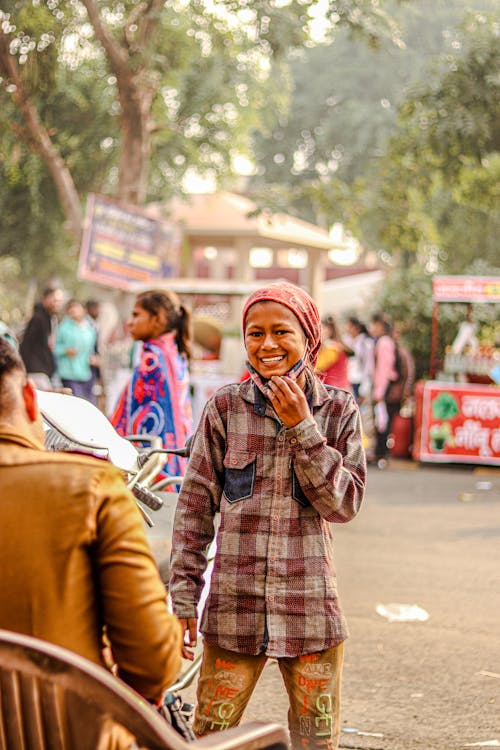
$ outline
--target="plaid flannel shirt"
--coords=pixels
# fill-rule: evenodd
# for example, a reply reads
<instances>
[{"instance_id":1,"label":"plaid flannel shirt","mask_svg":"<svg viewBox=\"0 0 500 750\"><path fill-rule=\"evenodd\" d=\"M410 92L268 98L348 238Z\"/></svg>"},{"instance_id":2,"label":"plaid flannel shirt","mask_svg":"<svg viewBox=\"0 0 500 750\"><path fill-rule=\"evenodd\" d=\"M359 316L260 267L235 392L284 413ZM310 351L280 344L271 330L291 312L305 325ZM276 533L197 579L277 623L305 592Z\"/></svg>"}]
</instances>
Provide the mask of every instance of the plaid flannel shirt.
<instances>
[{"instance_id":1,"label":"plaid flannel shirt","mask_svg":"<svg viewBox=\"0 0 500 750\"><path fill-rule=\"evenodd\" d=\"M364 494L366 471L358 408L351 394L339 389L327 389L314 377L307 392L312 415L292 428L286 428L278 419L270 403L251 380L221 387L206 405L193 444L191 456L176 510L172 549L170 592L176 614L182 618L196 617L206 563L206 551L215 534L217 512L217 549L210 589L199 628L207 642L239 653L254 654L264 651L270 656L287 657L323 650L344 640L348 633L338 596L333 558L332 523L346 523L358 513Z\"/></svg>"}]
</instances>

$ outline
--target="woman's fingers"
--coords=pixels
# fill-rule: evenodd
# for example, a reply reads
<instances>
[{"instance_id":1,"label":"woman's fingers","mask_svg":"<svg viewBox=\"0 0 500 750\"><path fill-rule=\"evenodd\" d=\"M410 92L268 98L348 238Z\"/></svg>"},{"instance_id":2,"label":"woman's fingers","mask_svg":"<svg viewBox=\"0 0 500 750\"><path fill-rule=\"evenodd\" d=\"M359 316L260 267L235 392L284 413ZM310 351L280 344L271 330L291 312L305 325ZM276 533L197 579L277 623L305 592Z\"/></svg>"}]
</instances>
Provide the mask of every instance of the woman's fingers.
<instances>
[{"instance_id":1,"label":"woman's fingers","mask_svg":"<svg viewBox=\"0 0 500 750\"><path fill-rule=\"evenodd\" d=\"M194 659L194 652L188 647L192 647L196 646L197 640L197 618L178 618L184 635L183 638L183 643L181 647L183 658L193 661Z\"/></svg>"},{"instance_id":2,"label":"woman's fingers","mask_svg":"<svg viewBox=\"0 0 500 750\"><path fill-rule=\"evenodd\" d=\"M269 393L271 402L277 415L287 427L292 427L307 417L308 411L307 401L304 393L300 387L294 380L278 376L273 376L269 382L270 391Z\"/></svg>"},{"instance_id":3,"label":"woman's fingers","mask_svg":"<svg viewBox=\"0 0 500 750\"><path fill-rule=\"evenodd\" d=\"M304 395L302 390L295 380L289 378L278 376L274 376L268 381L274 395L282 396L289 399L294 396L299 397L299 398Z\"/></svg>"}]
</instances>

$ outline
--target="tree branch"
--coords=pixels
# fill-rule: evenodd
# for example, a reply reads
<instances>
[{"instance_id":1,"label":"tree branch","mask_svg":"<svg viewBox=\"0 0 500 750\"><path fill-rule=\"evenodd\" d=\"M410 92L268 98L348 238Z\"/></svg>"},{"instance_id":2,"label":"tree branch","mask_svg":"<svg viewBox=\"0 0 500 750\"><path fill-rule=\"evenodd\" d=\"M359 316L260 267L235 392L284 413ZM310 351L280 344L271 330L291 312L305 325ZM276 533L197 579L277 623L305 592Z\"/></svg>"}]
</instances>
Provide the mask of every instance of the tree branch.
<instances>
[{"instance_id":1,"label":"tree branch","mask_svg":"<svg viewBox=\"0 0 500 750\"><path fill-rule=\"evenodd\" d=\"M81 203L72 176L63 159L51 140L46 129L40 119L34 103L20 75L17 58L10 53L9 37L5 34L0 25L0 66L6 78L15 87L11 94L12 98L19 109L26 124L27 132L22 129L20 131L29 147L42 157L50 171L60 198L63 209L69 224L70 230L77 243L80 243L82 227L82 214Z\"/></svg>"},{"instance_id":2,"label":"tree branch","mask_svg":"<svg viewBox=\"0 0 500 750\"><path fill-rule=\"evenodd\" d=\"M139 45L141 48L147 45L147 40L151 40L153 34L157 32L158 24L157 14L163 6L164 0L148 0L146 9L138 23L138 31L137 36L139 41Z\"/></svg>"},{"instance_id":3,"label":"tree branch","mask_svg":"<svg viewBox=\"0 0 500 750\"><path fill-rule=\"evenodd\" d=\"M82 0L82 3L85 7L89 16L89 20L94 30L97 39L103 47L111 67L117 77L130 76L130 71L128 61L128 54L111 36L103 23L95 0Z\"/></svg>"}]
</instances>

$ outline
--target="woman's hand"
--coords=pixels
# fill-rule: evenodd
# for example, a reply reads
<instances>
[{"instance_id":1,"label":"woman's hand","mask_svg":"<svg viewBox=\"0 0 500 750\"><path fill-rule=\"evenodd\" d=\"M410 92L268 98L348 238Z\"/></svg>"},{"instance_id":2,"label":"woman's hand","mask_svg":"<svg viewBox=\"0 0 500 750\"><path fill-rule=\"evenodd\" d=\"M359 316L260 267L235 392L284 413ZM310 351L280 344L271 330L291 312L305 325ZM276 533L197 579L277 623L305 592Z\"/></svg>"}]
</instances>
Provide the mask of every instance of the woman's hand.
<instances>
[{"instance_id":1,"label":"woman's hand","mask_svg":"<svg viewBox=\"0 0 500 750\"><path fill-rule=\"evenodd\" d=\"M295 380L289 377L273 376L269 382L269 394L270 400L278 417L285 426L289 428L294 427L309 416L310 412L305 393Z\"/></svg>"},{"instance_id":2,"label":"woman's hand","mask_svg":"<svg viewBox=\"0 0 500 750\"><path fill-rule=\"evenodd\" d=\"M194 653L188 646L195 648L197 641L197 618L178 618L183 632L183 637L182 654L183 658L193 661L194 659Z\"/></svg>"}]
</instances>

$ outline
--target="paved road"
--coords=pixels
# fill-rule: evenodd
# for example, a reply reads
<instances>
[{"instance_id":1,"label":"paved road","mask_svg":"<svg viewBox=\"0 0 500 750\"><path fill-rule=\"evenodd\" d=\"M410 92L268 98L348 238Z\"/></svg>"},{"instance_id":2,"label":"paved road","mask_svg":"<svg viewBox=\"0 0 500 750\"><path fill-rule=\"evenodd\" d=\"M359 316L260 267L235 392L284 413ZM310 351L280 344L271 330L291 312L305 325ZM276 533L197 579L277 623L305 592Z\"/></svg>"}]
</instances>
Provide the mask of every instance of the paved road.
<instances>
[{"instance_id":1,"label":"paved road","mask_svg":"<svg viewBox=\"0 0 500 750\"><path fill-rule=\"evenodd\" d=\"M347 645L343 694L343 729L341 747L371 750L455 750L468 744L500 739L500 471L475 471L454 467L417 467L393 463L387 471L370 470L365 508L354 522L336 528L336 557L340 591L351 632ZM287 704L276 664L271 662L266 668L247 711L246 720L257 719L286 723ZM390 622L375 611L378 603L416 604L430 614L426 622ZM477 483L491 483L491 489L478 489ZM184 696L193 698L192 688ZM357 733L344 731L357 728Z\"/></svg>"}]
</instances>

